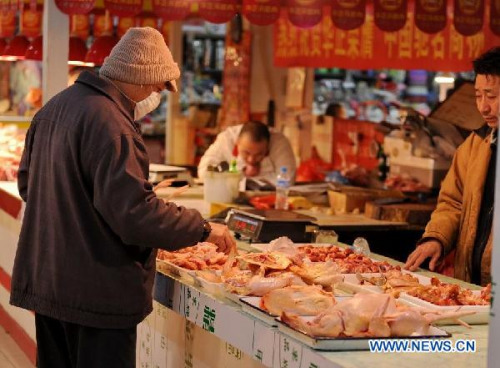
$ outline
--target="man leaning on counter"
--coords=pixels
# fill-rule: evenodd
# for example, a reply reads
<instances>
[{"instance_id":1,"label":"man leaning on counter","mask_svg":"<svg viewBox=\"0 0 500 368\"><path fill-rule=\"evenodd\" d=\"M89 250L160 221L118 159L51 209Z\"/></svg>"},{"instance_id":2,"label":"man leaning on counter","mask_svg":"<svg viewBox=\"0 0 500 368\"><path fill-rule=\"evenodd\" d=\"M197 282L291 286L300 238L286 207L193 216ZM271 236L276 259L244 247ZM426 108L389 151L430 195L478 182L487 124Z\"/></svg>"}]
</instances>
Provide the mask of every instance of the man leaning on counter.
<instances>
[{"instance_id":1,"label":"man leaning on counter","mask_svg":"<svg viewBox=\"0 0 500 368\"><path fill-rule=\"evenodd\" d=\"M465 281L483 285L490 282L492 239L492 228L494 201L497 136L500 102L500 46L486 52L473 62L476 79L475 83L476 105L485 122L483 127L473 132L469 136L457 150L448 173L442 184L436 208L415 251L410 254L405 265L407 269L414 270L420 266L425 259L430 258L429 269L434 270L438 262L455 249L454 276Z\"/></svg>"},{"instance_id":2,"label":"man leaning on counter","mask_svg":"<svg viewBox=\"0 0 500 368\"><path fill-rule=\"evenodd\" d=\"M256 121L251 121L244 124L229 127L218 135L214 143L210 146L201 159L198 168L198 176L203 179L210 165L216 166L225 161L229 163L236 159L237 170L244 174L245 177L253 177L259 179L264 179L272 183L274 183L281 167L286 166L289 174L293 182L295 177L296 165L294 154L288 139L282 133L271 131L264 123Z\"/></svg>"}]
</instances>

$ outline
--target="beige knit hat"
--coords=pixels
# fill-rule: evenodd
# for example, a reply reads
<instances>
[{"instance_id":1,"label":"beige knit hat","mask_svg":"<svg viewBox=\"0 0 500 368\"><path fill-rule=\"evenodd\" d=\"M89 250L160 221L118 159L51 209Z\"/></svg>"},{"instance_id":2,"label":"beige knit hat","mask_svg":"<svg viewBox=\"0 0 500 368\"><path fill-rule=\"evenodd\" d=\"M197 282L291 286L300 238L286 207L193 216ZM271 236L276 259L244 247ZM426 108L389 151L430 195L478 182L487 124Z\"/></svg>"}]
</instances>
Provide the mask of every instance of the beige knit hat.
<instances>
[{"instance_id":1,"label":"beige knit hat","mask_svg":"<svg viewBox=\"0 0 500 368\"><path fill-rule=\"evenodd\" d=\"M138 27L136 28L130 28L114 47L108 57L106 57L99 73L108 78L127 83L138 85L148 85L166 82L170 82L172 86L173 92L177 92L177 87L175 82L180 76L180 71L177 64L174 61L170 51L164 40L160 32L150 27Z\"/></svg>"}]
</instances>

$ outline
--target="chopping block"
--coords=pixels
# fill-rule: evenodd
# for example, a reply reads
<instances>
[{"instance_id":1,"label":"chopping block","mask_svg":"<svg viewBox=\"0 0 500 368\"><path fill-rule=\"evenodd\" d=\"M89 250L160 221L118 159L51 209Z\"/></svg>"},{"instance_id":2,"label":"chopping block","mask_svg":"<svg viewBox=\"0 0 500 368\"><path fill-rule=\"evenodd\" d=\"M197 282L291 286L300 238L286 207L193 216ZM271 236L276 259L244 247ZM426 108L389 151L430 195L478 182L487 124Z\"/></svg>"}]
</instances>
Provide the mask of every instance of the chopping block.
<instances>
[{"instance_id":1,"label":"chopping block","mask_svg":"<svg viewBox=\"0 0 500 368\"><path fill-rule=\"evenodd\" d=\"M420 225L425 226L430 219L432 213L436 206L436 202L426 203L409 203L387 204L380 204L376 202L367 202L365 206L365 216L370 218L394 222L405 222L414 225Z\"/></svg>"}]
</instances>

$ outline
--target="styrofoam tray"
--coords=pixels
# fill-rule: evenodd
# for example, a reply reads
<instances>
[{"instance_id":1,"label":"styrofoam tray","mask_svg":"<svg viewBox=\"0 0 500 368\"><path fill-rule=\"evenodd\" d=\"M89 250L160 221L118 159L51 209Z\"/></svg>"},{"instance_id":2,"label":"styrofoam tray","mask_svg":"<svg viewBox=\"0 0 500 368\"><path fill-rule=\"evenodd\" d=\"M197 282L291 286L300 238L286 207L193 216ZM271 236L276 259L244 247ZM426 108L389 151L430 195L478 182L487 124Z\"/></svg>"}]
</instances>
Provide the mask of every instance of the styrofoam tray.
<instances>
[{"instance_id":1,"label":"styrofoam tray","mask_svg":"<svg viewBox=\"0 0 500 368\"><path fill-rule=\"evenodd\" d=\"M242 310L260 320L261 320L271 326L277 326L278 322L275 316L264 310L260 308L261 297L250 296L246 297L241 297L240 300L242 306Z\"/></svg>"},{"instance_id":2,"label":"styrofoam tray","mask_svg":"<svg viewBox=\"0 0 500 368\"><path fill-rule=\"evenodd\" d=\"M475 305L453 306L439 306L419 298L411 296L404 292L400 294L399 300L433 311L445 312L456 311L473 311L475 314L460 317L461 320L469 324L489 324L490 305L479 306ZM442 325L457 324L457 322L452 320L443 320L436 323ZM479 296L480 291L475 289L473 293Z\"/></svg>"},{"instance_id":3,"label":"styrofoam tray","mask_svg":"<svg viewBox=\"0 0 500 368\"><path fill-rule=\"evenodd\" d=\"M178 266L170 262L165 260L161 260L157 259L156 262L157 270L180 278L185 281L192 282L195 280L195 271L186 269Z\"/></svg>"},{"instance_id":4,"label":"styrofoam tray","mask_svg":"<svg viewBox=\"0 0 500 368\"><path fill-rule=\"evenodd\" d=\"M206 291L214 295L215 296L225 296L225 290L224 283L222 282L216 283L218 282L211 282L207 280L195 273L193 275L195 285L200 287Z\"/></svg>"},{"instance_id":5,"label":"styrofoam tray","mask_svg":"<svg viewBox=\"0 0 500 368\"><path fill-rule=\"evenodd\" d=\"M298 248L299 247L305 246L322 247L326 247L337 246L336 244L324 243L294 243L294 246ZM270 244L268 243L253 243L249 246L254 250L260 252L266 252L266 247Z\"/></svg>"},{"instance_id":6,"label":"styrofoam tray","mask_svg":"<svg viewBox=\"0 0 500 368\"><path fill-rule=\"evenodd\" d=\"M338 284L337 287L341 290L352 293L363 292L368 292L383 293L384 291L381 287L373 285L367 284L363 284L357 279L356 274L344 274L344 281ZM426 276L423 276L413 272L402 270L403 273L411 274L412 276L417 277L421 285L430 285L430 278ZM363 273L362 276L367 277L375 277L380 276L380 273Z\"/></svg>"},{"instance_id":7,"label":"styrofoam tray","mask_svg":"<svg viewBox=\"0 0 500 368\"><path fill-rule=\"evenodd\" d=\"M365 350L369 350L369 340L374 340L379 338L369 337L354 337L350 338L346 337L334 338L324 338L320 337L314 338L290 327L279 320L278 325L278 329L284 333L292 337L315 350L334 351L344 351ZM430 334L425 336L415 336L405 337L405 339L424 339L443 338L452 337L449 333L437 327L431 326L430 329ZM298 317L310 322L314 317ZM401 339L398 337L391 337L387 338L380 338L384 340L391 339Z\"/></svg>"}]
</instances>

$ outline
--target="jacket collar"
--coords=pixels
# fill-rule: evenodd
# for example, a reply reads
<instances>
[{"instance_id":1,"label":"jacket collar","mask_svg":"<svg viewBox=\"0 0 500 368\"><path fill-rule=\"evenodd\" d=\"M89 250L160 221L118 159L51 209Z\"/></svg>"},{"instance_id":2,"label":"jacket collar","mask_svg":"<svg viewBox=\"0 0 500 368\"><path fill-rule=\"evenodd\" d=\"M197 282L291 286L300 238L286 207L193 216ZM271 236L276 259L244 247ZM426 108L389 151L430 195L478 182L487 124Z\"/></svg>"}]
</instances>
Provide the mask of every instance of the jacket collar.
<instances>
[{"instance_id":1,"label":"jacket collar","mask_svg":"<svg viewBox=\"0 0 500 368\"><path fill-rule=\"evenodd\" d=\"M133 102L125 96L118 89L114 84L100 77L96 74L88 71L83 71L80 75L76 81L76 83L80 83L88 86L100 92L105 95L113 101L124 115L131 121L135 129L140 132L138 124L134 122L134 110L135 106Z\"/></svg>"},{"instance_id":2,"label":"jacket collar","mask_svg":"<svg viewBox=\"0 0 500 368\"><path fill-rule=\"evenodd\" d=\"M480 137L487 143L493 144L497 145L497 141L498 129L493 129L491 128L486 124L481 127L481 128L474 130L474 133L478 135Z\"/></svg>"}]
</instances>

